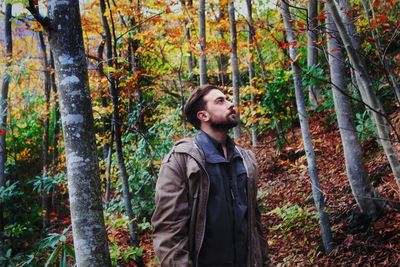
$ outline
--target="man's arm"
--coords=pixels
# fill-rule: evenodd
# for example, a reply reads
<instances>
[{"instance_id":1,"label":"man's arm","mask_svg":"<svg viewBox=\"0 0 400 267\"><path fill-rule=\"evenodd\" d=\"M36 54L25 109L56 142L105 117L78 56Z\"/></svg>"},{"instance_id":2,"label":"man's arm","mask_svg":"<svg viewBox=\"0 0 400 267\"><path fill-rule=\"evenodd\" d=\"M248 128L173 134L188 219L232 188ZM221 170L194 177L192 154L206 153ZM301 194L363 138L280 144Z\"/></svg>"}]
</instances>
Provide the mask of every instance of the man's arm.
<instances>
[{"instance_id":1,"label":"man's arm","mask_svg":"<svg viewBox=\"0 0 400 267\"><path fill-rule=\"evenodd\" d=\"M262 255L263 265L264 266L268 266L270 265L269 261L268 252L268 243L264 236L264 234L262 228L262 223L261 214L258 203L257 198L258 186L259 176L258 165L257 160L255 154L251 151L249 151L250 156L254 162L255 166L256 173L254 182L255 194L255 221L259 237L260 247Z\"/></svg>"},{"instance_id":2,"label":"man's arm","mask_svg":"<svg viewBox=\"0 0 400 267\"><path fill-rule=\"evenodd\" d=\"M171 267L178 266L187 267L192 265L189 257L189 241L188 237L189 229L190 212L188 198L187 180L185 176L185 172L178 162L183 162L184 155L174 153L170 153L164 160L161 167L156 187L156 208L152 218L152 223L154 227L153 238L153 243L155 252L160 261L161 266Z\"/></svg>"}]
</instances>

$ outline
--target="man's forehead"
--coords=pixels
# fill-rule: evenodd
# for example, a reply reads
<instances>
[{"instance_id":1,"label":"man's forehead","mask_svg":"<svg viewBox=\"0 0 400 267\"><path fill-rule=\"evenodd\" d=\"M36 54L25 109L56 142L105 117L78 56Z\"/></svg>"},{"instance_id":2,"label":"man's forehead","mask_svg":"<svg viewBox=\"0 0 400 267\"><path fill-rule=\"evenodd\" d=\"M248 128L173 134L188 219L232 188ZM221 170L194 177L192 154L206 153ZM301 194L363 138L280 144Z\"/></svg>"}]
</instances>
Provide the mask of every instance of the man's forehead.
<instances>
[{"instance_id":1,"label":"man's forehead","mask_svg":"<svg viewBox=\"0 0 400 267\"><path fill-rule=\"evenodd\" d=\"M204 99L207 100L211 100L215 99L219 97L225 97L225 95L221 90L217 89L211 89L209 93L205 95Z\"/></svg>"}]
</instances>

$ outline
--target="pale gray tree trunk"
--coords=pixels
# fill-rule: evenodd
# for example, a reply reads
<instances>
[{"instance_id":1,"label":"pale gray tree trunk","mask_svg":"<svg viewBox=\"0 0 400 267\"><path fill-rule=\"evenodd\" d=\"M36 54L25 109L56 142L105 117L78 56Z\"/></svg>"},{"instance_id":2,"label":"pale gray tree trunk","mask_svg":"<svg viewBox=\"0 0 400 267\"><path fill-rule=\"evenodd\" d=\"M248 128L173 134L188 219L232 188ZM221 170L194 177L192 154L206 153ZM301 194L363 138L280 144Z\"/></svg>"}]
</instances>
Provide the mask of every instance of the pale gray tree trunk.
<instances>
[{"instance_id":1,"label":"pale gray tree trunk","mask_svg":"<svg viewBox=\"0 0 400 267\"><path fill-rule=\"evenodd\" d=\"M350 185L354 196L362 212L374 221L380 215L384 208L384 203L377 200L377 194L369 181L368 174L363 163L363 156L354 122L349 95L350 91L347 86L346 75L346 69L343 53L339 43L340 37L328 11L326 27L328 34L327 38L328 42L328 53L330 72L335 109L340 133L343 146L346 170Z\"/></svg>"},{"instance_id":2,"label":"pale gray tree trunk","mask_svg":"<svg viewBox=\"0 0 400 267\"><path fill-rule=\"evenodd\" d=\"M250 0L246 0L247 15L248 27L248 47L249 51L248 62L249 84L250 86L254 86L253 78L254 79L255 78L254 61L253 57L254 51L254 42L253 44L254 36L253 22L252 13L252 1ZM256 147L257 141L257 125L255 124L251 126L251 135L252 145ZM256 102L254 93L251 93L251 103L254 107L256 104Z\"/></svg>"},{"instance_id":3,"label":"pale gray tree trunk","mask_svg":"<svg viewBox=\"0 0 400 267\"><path fill-rule=\"evenodd\" d=\"M318 7L318 0L310 0L308 3L308 23L307 28L308 26L307 35L307 67L315 67L318 63L318 51L316 46L317 36L316 32L317 30L318 24L316 19L317 15ZM319 89L314 85L309 86L309 99L313 110L317 110L320 100L320 96Z\"/></svg>"},{"instance_id":4,"label":"pale gray tree trunk","mask_svg":"<svg viewBox=\"0 0 400 267\"><path fill-rule=\"evenodd\" d=\"M205 6L205 0L200 0L199 3L199 23L200 41L199 39L200 47L200 51L201 53L199 61L200 74L200 85L202 85L207 84L208 80L207 76L207 72L206 51L206 27Z\"/></svg>"},{"instance_id":5,"label":"pale gray tree trunk","mask_svg":"<svg viewBox=\"0 0 400 267\"><path fill-rule=\"evenodd\" d=\"M49 39L55 62L55 72L57 80L58 93L60 100L61 115L64 137L70 205L75 256L77 266L111 266L102 207L98 165L96 150L94 124L86 61L80 16L79 2L70 0L59 1L53 0L48 2L48 12L49 18L43 19L34 9L30 8L35 17L46 23L44 27L49 31ZM33 7L33 0L29 4Z\"/></svg>"},{"instance_id":6,"label":"pale gray tree trunk","mask_svg":"<svg viewBox=\"0 0 400 267\"><path fill-rule=\"evenodd\" d=\"M229 19L230 23L230 39L231 57L232 73L233 95L233 103L236 109L237 116L239 121L239 123L234 129L234 139L240 138L241 130L240 132L240 93L239 89L240 85L240 76L238 63L237 50L237 35L236 24L235 13L234 2L230 2L228 6Z\"/></svg>"},{"instance_id":7,"label":"pale gray tree trunk","mask_svg":"<svg viewBox=\"0 0 400 267\"><path fill-rule=\"evenodd\" d=\"M305 106L304 97L304 90L302 86L301 76L301 72L300 68L294 60L295 60L297 52L295 46L291 45L289 47L289 52L295 89L296 101L300 123L304 147L306 154L309 172L311 180L313 197L319 217L321 233L325 251L328 252L332 250L332 240L331 231L327 214L325 212L325 204L324 197L321 191L317 171L316 160L309 127L308 117ZM283 1L280 1L281 7L280 7L286 31L286 36L288 43L295 44L294 32L292 28L290 15L287 0Z\"/></svg>"},{"instance_id":8,"label":"pale gray tree trunk","mask_svg":"<svg viewBox=\"0 0 400 267\"><path fill-rule=\"evenodd\" d=\"M12 55L12 35L11 22L10 20L12 16L12 4L5 4L4 31L4 40L6 51L6 58L7 60L5 69L3 75L2 79L2 83L0 99L0 131L1 129L0 138L0 187L4 186L6 181L5 169L5 165L7 160L6 139L7 122L8 100L8 95L10 79L11 78L8 72L11 65ZM0 204L0 249L3 249L4 243L4 231L5 223L3 211L3 206L4 205Z\"/></svg>"},{"instance_id":9,"label":"pale gray tree trunk","mask_svg":"<svg viewBox=\"0 0 400 267\"><path fill-rule=\"evenodd\" d=\"M381 103L377 97L367 70L367 66L353 45L344 25L336 6L332 0L327 0L327 4L330 10L333 19L346 49L350 62L356 73L358 78L360 89L365 97L364 101L369 105L376 127L379 139L390 165L398 186L400 189L400 163L393 149L391 141L390 130L387 117Z\"/></svg>"}]
</instances>

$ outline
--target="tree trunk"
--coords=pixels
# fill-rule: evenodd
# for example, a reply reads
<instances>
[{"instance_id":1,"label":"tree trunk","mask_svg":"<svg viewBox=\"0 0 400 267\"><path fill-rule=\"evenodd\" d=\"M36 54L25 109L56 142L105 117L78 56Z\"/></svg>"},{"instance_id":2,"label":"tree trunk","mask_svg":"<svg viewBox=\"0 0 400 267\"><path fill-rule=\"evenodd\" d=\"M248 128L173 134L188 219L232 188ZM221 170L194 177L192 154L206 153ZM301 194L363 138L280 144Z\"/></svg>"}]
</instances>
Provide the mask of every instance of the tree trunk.
<instances>
[{"instance_id":1,"label":"tree trunk","mask_svg":"<svg viewBox=\"0 0 400 267\"><path fill-rule=\"evenodd\" d=\"M318 60L318 51L316 46L317 36L316 32L318 24L316 19L317 15L318 7L318 0L310 0L308 3L308 16L307 47L307 67L316 67ZM309 86L309 99L313 110L316 110L318 107L320 99L320 94L318 88L314 85Z\"/></svg>"},{"instance_id":2,"label":"tree trunk","mask_svg":"<svg viewBox=\"0 0 400 267\"><path fill-rule=\"evenodd\" d=\"M7 121L8 99L8 94L10 78L8 71L11 65L12 55L12 35L11 22L10 20L12 16L12 4L5 4L4 31L4 39L6 50L6 58L7 56L6 66L3 75L2 81L2 85L0 99L0 148L0 187L5 186L6 179L5 172L5 166L7 159L6 141ZM4 205L0 204L0 249L3 249L4 245L4 236L5 220L3 212Z\"/></svg>"},{"instance_id":3,"label":"tree trunk","mask_svg":"<svg viewBox=\"0 0 400 267\"><path fill-rule=\"evenodd\" d=\"M400 164L392 146L390 134L390 129L388 124L388 120L382 105L377 97L367 70L367 67L364 60L359 55L359 54L353 45L337 9L332 0L327 0L327 4L331 12L332 17L339 32L350 60L351 64L355 70L358 77L358 81L360 82L360 88L366 98L364 101L369 104L377 130L379 139L387 157L398 186L400 189Z\"/></svg>"},{"instance_id":4,"label":"tree trunk","mask_svg":"<svg viewBox=\"0 0 400 267\"><path fill-rule=\"evenodd\" d=\"M184 22L185 35L185 39L189 48L187 60L188 72L190 75L193 71L194 65L194 57L192 51L190 51L191 34L191 30L190 27L187 22ZM187 9L190 11L191 7L192 8L191 4L193 3L189 2L188 5L187 5L185 0L182 0L180 1L183 8L183 9Z\"/></svg>"},{"instance_id":5,"label":"tree trunk","mask_svg":"<svg viewBox=\"0 0 400 267\"><path fill-rule=\"evenodd\" d=\"M50 74L51 87L53 92L54 112L54 125L52 145L53 148L52 153L52 171L55 175L58 171L57 167L58 165L58 143L60 131L60 117L59 102L58 98L56 81L54 72L53 70ZM53 188L52 195L52 201L51 205L53 209L57 211L58 207L57 196L57 188ZM50 66L52 70L56 69L55 68L54 63L54 57L50 48Z\"/></svg>"},{"instance_id":6,"label":"tree trunk","mask_svg":"<svg viewBox=\"0 0 400 267\"><path fill-rule=\"evenodd\" d=\"M350 93L347 87L344 56L339 43L340 37L328 11L327 18L327 22L326 26L328 34L327 38L328 42L328 53L331 81L333 85L332 90L337 119L339 128L344 151L344 155L347 174L353 194L362 212L368 215L371 220L377 219L384 208L383 202L377 200L377 194L373 188L368 178L368 174L363 163L363 156L362 151L354 124L354 122L349 95Z\"/></svg>"},{"instance_id":7,"label":"tree trunk","mask_svg":"<svg viewBox=\"0 0 400 267\"><path fill-rule=\"evenodd\" d=\"M229 19L230 23L230 41L231 55L232 73L233 95L233 103L235 107L239 123L234 129L234 139L239 139L241 134L240 127L240 93L239 89L240 85L240 76L238 63L237 50L237 39L236 22L235 17L234 2L230 2L228 6Z\"/></svg>"},{"instance_id":8,"label":"tree trunk","mask_svg":"<svg viewBox=\"0 0 400 267\"><path fill-rule=\"evenodd\" d=\"M249 84L252 88L254 86L253 79L255 78L254 61L253 55L254 53L254 42L253 44L254 36L253 24L252 13L252 4L251 0L246 0L247 15L248 27L248 47L249 51L248 62L249 70L248 68L249 78ZM258 125L254 124L251 127L251 135L252 145L256 147L257 141L257 126ZM254 93L251 93L251 104L254 108L256 104L255 96Z\"/></svg>"},{"instance_id":9,"label":"tree trunk","mask_svg":"<svg viewBox=\"0 0 400 267\"><path fill-rule=\"evenodd\" d=\"M51 80L51 85L53 93L54 109L55 116L54 121L54 131L52 145L53 143L53 149L52 162L54 170L53 172L56 173L56 169L58 164L58 140L60 132L60 122L59 124L60 118L59 101L57 91L57 86L54 71L50 74ZM53 53L50 49L50 65L52 70L53 70L55 69Z\"/></svg>"},{"instance_id":10,"label":"tree trunk","mask_svg":"<svg viewBox=\"0 0 400 267\"><path fill-rule=\"evenodd\" d=\"M45 107L44 130L43 142L42 151L42 176L44 177L48 175L49 168L49 140L50 118L50 107L51 81L49 69L49 65L46 46L42 31L38 33L40 44L40 46L43 58L43 66L45 79L44 80ZM42 228L45 229L47 228L49 218L48 213L48 193L43 189L41 193L42 197L42 210L43 214L42 221Z\"/></svg>"},{"instance_id":11,"label":"tree trunk","mask_svg":"<svg viewBox=\"0 0 400 267\"><path fill-rule=\"evenodd\" d=\"M311 180L313 196L320 221L320 225L323 244L326 252L332 251L332 240L330 227L327 214L324 212L325 206L324 197L321 191L317 171L316 160L309 128L309 124L304 101L304 92L302 86L301 75L300 77L301 70L295 61L297 52L294 45L289 45L289 52L295 88L296 101L300 123L304 147L306 153L309 172ZM285 1L281 1L281 11L286 31L286 35L288 43L293 44L296 42L291 23L291 18L288 5Z\"/></svg>"},{"instance_id":12,"label":"tree trunk","mask_svg":"<svg viewBox=\"0 0 400 267\"><path fill-rule=\"evenodd\" d=\"M111 188L111 172L113 147L114 139L114 133L112 129L111 131L111 135L110 139L111 139L108 147L108 151L106 161L107 159L106 168L105 187L105 202L107 207L108 207L110 202Z\"/></svg>"},{"instance_id":13,"label":"tree trunk","mask_svg":"<svg viewBox=\"0 0 400 267\"><path fill-rule=\"evenodd\" d=\"M378 31L375 32L376 29L372 29L371 32L372 33L372 37L377 41L373 43L378 57L384 70L385 76L388 82L391 86L395 93L397 100L400 101L400 88L397 82L396 78L389 68L389 64L386 59L384 55L381 52L381 44ZM368 4L370 5L370 1L368 0L361 0L366 16L367 20L370 26L371 26L371 22L370 21ZM371 8L372 13L373 12L373 8ZM366 1L369 1L367 5Z\"/></svg>"},{"instance_id":14,"label":"tree trunk","mask_svg":"<svg viewBox=\"0 0 400 267\"><path fill-rule=\"evenodd\" d=\"M129 191L128 175L123 154L123 149L121 129L122 123L119 114L119 95L117 85L113 73L109 73L108 78L112 103L113 105L112 120L115 142L116 156L121 176L122 192L126 215L128 216L129 221L128 225L130 238L133 245L137 247L139 244L137 237L137 228L134 222L135 218L132 210L131 199ZM100 7L102 23L105 32L106 50L106 60L109 67L117 68L116 59L117 59L116 50L112 48L112 41L110 27L108 23L107 18L105 15L106 9L105 0L100 0ZM141 257L139 257L135 262L140 266L145 266Z\"/></svg>"},{"instance_id":15,"label":"tree trunk","mask_svg":"<svg viewBox=\"0 0 400 267\"><path fill-rule=\"evenodd\" d=\"M83 40L79 6L79 2L70 0L60 1L53 0L48 2L49 25L45 28L49 29L50 45L54 55L55 63L55 71L58 82L58 92L60 99L66 158L67 172L75 256L77 266L111 266L102 207L98 165L96 149L93 113L89 88L87 67Z\"/></svg>"},{"instance_id":16,"label":"tree trunk","mask_svg":"<svg viewBox=\"0 0 400 267\"><path fill-rule=\"evenodd\" d=\"M199 40L200 46L200 51L201 53L199 61L200 74L200 85L201 85L207 84L208 80L207 77L207 73L206 52L206 29L205 8L205 0L200 0L199 17L199 22L200 42Z\"/></svg>"},{"instance_id":17,"label":"tree trunk","mask_svg":"<svg viewBox=\"0 0 400 267\"><path fill-rule=\"evenodd\" d=\"M223 53L220 52L217 57L218 77L219 82L220 86L224 87L226 84L226 69L229 61L229 57ZM226 15L227 3L224 3L220 1L218 4L218 15L217 15L212 8L214 15L215 13L215 19L218 24L223 20L225 19ZM217 35L222 42L225 38L224 37L224 32L222 28L223 27L217 27Z\"/></svg>"}]
</instances>

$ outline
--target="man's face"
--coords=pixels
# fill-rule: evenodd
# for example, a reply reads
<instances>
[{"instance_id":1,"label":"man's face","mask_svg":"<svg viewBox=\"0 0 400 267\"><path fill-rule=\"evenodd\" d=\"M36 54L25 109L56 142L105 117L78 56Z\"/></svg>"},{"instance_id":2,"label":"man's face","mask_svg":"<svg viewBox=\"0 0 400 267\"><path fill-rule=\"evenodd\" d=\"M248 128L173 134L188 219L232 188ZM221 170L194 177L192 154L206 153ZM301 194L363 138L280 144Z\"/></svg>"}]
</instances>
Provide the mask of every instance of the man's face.
<instances>
[{"instance_id":1,"label":"man's face","mask_svg":"<svg viewBox=\"0 0 400 267\"><path fill-rule=\"evenodd\" d=\"M204 96L203 100L206 102L205 109L199 112L202 117L201 121L209 123L211 127L216 128L230 129L238 125L238 118L234 109L233 105L221 91L217 89L212 89L208 94Z\"/></svg>"}]
</instances>

